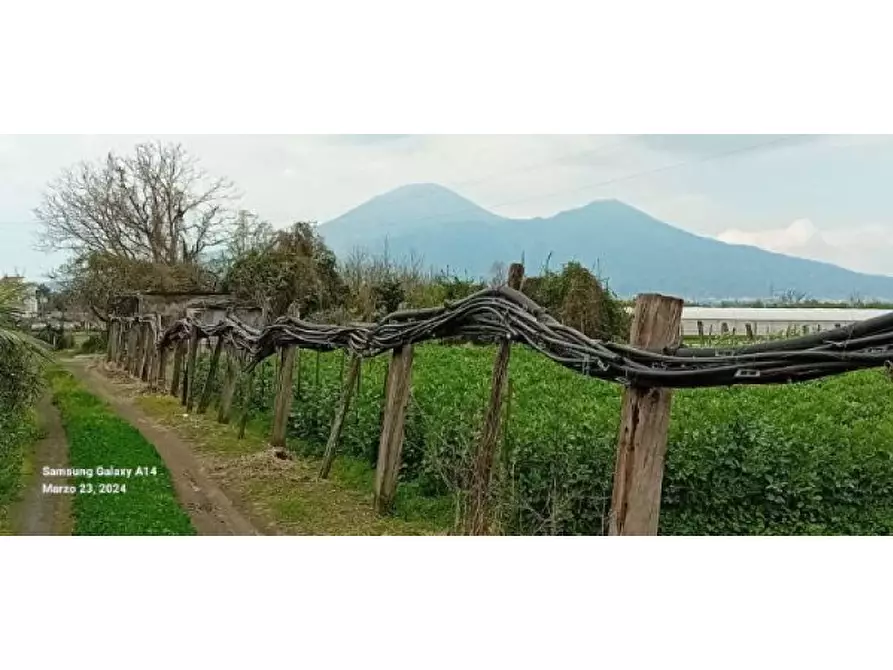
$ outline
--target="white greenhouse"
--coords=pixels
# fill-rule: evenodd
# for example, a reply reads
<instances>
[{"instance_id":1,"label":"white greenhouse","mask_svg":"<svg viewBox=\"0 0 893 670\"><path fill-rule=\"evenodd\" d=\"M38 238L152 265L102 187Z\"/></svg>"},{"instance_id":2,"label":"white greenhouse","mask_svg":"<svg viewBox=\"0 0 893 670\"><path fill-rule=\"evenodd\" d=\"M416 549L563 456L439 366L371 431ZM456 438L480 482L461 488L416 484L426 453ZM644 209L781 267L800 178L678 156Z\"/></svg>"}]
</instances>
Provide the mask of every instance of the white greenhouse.
<instances>
[{"instance_id":1,"label":"white greenhouse","mask_svg":"<svg viewBox=\"0 0 893 670\"><path fill-rule=\"evenodd\" d=\"M827 308L730 308L684 307L682 318L683 336L718 336L722 335L759 336L785 334L804 334L829 330L890 313L888 310L875 309Z\"/></svg>"}]
</instances>

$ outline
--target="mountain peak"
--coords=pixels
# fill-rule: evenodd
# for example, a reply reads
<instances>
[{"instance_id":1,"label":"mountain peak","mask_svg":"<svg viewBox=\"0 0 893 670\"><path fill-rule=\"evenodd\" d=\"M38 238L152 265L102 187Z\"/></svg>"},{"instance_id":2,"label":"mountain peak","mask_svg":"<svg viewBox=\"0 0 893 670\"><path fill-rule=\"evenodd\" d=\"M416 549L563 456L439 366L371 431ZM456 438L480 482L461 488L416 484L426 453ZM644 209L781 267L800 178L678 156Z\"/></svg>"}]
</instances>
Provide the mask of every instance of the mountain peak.
<instances>
[{"instance_id":1,"label":"mountain peak","mask_svg":"<svg viewBox=\"0 0 893 670\"><path fill-rule=\"evenodd\" d=\"M615 292L626 297L645 292L660 292L698 300L767 297L780 290L798 290L818 299L844 299L854 294L881 299L893 299L893 278L859 274L830 265L772 253L751 247L733 246L722 241L693 234L619 200L605 199L549 217L513 220L492 213L447 188L430 182L406 185L374 198L319 228L322 235L338 256L348 255L359 248L375 254L387 249L391 258L423 257L425 265L486 277L495 262L508 263L524 258L532 276L548 259L553 267L575 259L587 266L597 265Z\"/></svg>"},{"instance_id":2,"label":"mountain peak","mask_svg":"<svg viewBox=\"0 0 893 670\"><path fill-rule=\"evenodd\" d=\"M499 216L487 211L466 198L443 186L432 183L419 183L402 186L375 197L325 225L330 231L335 227L359 227L382 226L386 228L402 228L408 225L426 227L459 221L465 223L485 223L503 220Z\"/></svg>"},{"instance_id":3,"label":"mountain peak","mask_svg":"<svg viewBox=\"0 0 893 670\"><path fill-rule=\"evenodd\" d=\"M380 204L384 203L403 207L408 206L415 210L421 208L434 213L442 213L448 216L462 215L469 211L491 214L470 200L443 186L435 183L416 183L402 186L375 197L366 204Z\"/></svg>"}]
</instances>

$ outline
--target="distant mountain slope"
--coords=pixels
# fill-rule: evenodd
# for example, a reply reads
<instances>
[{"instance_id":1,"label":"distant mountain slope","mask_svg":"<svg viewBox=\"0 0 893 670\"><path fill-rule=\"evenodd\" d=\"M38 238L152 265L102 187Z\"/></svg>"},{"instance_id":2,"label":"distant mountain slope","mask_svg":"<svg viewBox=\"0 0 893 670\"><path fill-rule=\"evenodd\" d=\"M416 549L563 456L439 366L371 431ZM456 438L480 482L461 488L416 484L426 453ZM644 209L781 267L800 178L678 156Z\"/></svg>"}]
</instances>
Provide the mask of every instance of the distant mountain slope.
<instances>
[{"instance_id":1,"label":"distant mountain slope","mask_svg":"<svg viewBox=\"0 0 893 670\"><path fill-rule=\"evenodd\" d=\"M339 258L358 248L381 254L387 241L388 252L398 260L412 253L422 256L427 265L476 276L487 276L495 262L511 263L523 257L530 273L538 272L551 252L550 264L554 269L570 259L598 269L618 294L626 296L653 291L681 296L690 300L764 298L783 291L799 291L817 299L844 300L856 295L864 298L893 299L893 278L857 273L830 264L772 253L753 247L732 245L683 231L616 200L600 201L547 218L515 220L497 216L447 189L433 184L409 185L377 197L318 228Z\"/></svg>"}]
</instances>

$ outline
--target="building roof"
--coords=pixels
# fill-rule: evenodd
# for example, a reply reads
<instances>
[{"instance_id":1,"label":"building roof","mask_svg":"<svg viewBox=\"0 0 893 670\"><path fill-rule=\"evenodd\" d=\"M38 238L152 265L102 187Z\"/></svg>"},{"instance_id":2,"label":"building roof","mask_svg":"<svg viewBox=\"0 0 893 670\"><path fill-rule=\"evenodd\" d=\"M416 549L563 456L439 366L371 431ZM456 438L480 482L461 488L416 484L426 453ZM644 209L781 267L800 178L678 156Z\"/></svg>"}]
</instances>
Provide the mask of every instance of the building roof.
<instances>
[{"instance_id":1,"label":"building roof","mask_svg":"<svg viewBox=\"0 0 893 670\"><path fill-rule=\"evenodd\" d=\"M707 321L714 320L762 322L784 322L789 323L806 322L813 323L817 322L840 323L862 321L890 313L889 310L877 309L833 308L749 308L739 307L721 308L699 307L683 307L682 319L690 321Z\"/></svg>"}]
</instances>

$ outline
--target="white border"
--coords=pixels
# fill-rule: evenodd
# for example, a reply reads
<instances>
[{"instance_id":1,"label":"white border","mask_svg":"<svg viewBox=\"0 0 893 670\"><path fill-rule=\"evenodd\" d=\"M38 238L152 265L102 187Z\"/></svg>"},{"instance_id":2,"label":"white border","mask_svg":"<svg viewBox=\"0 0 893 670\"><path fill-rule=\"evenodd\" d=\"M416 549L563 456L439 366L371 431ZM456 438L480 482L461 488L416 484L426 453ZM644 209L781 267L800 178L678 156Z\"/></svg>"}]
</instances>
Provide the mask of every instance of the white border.
<instances>
[{"instance_id":1,"label":"white border","mask_svg":"<svg viewBox=\"0 0 893 670\"><path fill-rule=\"evenodd\" d=\"M872 4L663 2L429 3L380 1L375 3L250 3L177 2L7 3L0 14L0 58L4 64L0 128L5 132L167 133L266 132L508 133L787 132L884 133L893 123L889 100L889 21ZM274 659L301 667L705 667L864 667L884 664L891 546L885 539L657 540L623 541L520 538L484 541L452 539L4 539L0 540L0 623L3 667L274 667Z\"/></svg>"}]
</instances>

